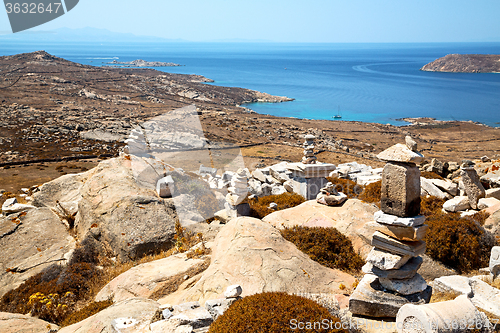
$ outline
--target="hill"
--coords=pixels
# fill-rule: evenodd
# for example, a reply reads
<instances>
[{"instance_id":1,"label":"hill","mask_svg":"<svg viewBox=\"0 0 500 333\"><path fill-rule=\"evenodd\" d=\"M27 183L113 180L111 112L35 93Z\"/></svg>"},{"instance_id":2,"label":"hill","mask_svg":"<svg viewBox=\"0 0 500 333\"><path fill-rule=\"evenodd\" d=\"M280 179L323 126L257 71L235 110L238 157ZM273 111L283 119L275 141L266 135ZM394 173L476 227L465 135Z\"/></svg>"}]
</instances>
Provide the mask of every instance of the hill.
<instances>
[{"instance_id":1,"label":"hill","mask_svg":"<svg viewBox=\"0 0 500 333\"><path fill-rule=\"evenodd\" d=\"M426 65L421 68L422 71L452 72L469 73L500 73L500 55L469 54L449 54Z\"/></svg>"}]
</instances>

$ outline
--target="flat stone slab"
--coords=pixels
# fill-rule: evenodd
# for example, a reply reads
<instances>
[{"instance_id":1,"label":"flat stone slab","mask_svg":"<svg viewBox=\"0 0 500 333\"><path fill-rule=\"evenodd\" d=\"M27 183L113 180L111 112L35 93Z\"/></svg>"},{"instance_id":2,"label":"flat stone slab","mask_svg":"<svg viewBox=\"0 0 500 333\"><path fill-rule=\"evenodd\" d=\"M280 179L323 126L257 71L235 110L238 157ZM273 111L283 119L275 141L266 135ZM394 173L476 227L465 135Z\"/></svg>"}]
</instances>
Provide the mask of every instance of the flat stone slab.
<instances>
[{"instance_id":1,"label":"flat stone slab","mask_svg":"<svg viewBox=\"0 0 500 333\"><path fill-rule=\"evenodd\" d=\"M373 248L369 253L367 257L366 261L376 267L382 270L398 269L408 262L411 256L408 255L404 256L396 254L391 253L377 248Z\"/></svg>"},{"instance_id":2,"label":"flat stone slab","mask_svg":"<svg viewBox=\"0 0 500 333\"><path fill-rule=\"evenodd\" d=\"M412 227L417 227L425 223L425 216L421 215L413 217L400 217L395 215L387 214L380 210L374 214L375 221L381 223L389 225L401 226Z\"/></svg>"},{"instance_id":3,"label":"flat stone slab","mask_svg":"<svg viewBox=\"0 0 500 333\"><path fill-rule=\"evenodd\" d=\"M366 274L372 274L378 276L379 278L398 279L408 279L413 277L421 266L423 261L422 257L412 257L405 265L398 269L383 270L379 268L368 262L362 267L362 271Z\"/></svg>"},{"instance_id":4,"label":"flat stone slab","mask_svg":"<svg viewBox=\"0 0 500 333\"><path fill-rule=\"evenodd\" d=\"M369 274L366 274L360 282L358 286L349 299L349 311L354 314L372 317L390 317L395 318L400 308L406 304L423 304L428 303L432 294L432 289L429 285L423 292L405 296L396 294L396 293L385 291L381 285L377 276Z\"/></svg>"},{"instance_id":5,"label":"flat stone slab","mask_svg":"<svg viewBox=\"0 0 500 333\"><path fill-rule=\"evenodd\" d=\"M391 253L402 255L408 255L414 257L424 254L426 249L426 245L424 241L416 241L412 242L406 241L400 241L394 238L388 236L378 231L374 233L372 240L372 245L380 249L387 251Z\"/></svg>"},{"instance_id":6,"label":"flat stone slab","mask_svg":"<svg viewBox=\"0 0 500 333\"><path fill-rule=\"evenodd\" d=\"M392 146L378 154L376 157L384 161L397 162L410 163L419 164L424 161L424 156L418 152L414 152L405 145L401 144L397 144Z\"/></svg>"},{"instance_id":7,"label":"flat stone slab","mask_svg":"<svg viewBox=\"0 0 500 333\"><path fill-rule=\"evenodd\" d=\"M422 292L427 289L428 286L426 282L420 274L416 274L412 277L407 279L399 279L379 278L380 284L386 289L397 292L403 295L409 295Z\"/></svg>"},{"instance_id":8,"label":"flat stone slab","mask_svg":"<svg viewBox=\"0 0 500 333\"><path fill-rule=\"evenodd\" d=\"M428 229L428 225L422 225L418 227L408 227L396 225L389 225L376 222L369 222L363 227L371 230L378 231L384 234L395 238L399 240L408 241L418 241L423 240L425 236Z\"/></svg>"},{"instance_id":9,"label":"flat stone slab","mask_svg":"<svg viewBox=\"0 0 500 333\"><path fill-rule=\"evenodd\" d=\"M467 196L458 196L446 201L443 205L443 209L448 212L454 212L463 211L468 209L471 207Z\"/></svg>"}]
</instances>

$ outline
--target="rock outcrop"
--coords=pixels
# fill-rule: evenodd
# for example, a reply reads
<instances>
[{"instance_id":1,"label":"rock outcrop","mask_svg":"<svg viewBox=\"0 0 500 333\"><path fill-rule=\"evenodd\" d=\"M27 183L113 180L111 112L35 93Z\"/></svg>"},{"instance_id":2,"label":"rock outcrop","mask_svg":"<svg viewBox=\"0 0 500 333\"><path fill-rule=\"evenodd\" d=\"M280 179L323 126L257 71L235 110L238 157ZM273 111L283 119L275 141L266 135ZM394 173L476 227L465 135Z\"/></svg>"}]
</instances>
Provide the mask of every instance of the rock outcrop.
<instances>
[{"instance_id":1,"label":"rock outcrop","mask_svg":"<svg viewBox=\"0 0 500 333\"><path fill-rule=\"evenodd\" d=\"M453 72L472 73L487 73L500 72L500 55L470 54L449 54L430 63L425 65L420 69L424 71Z\"/></svg>"},{"instance_id":2,"label":"rock outcrop","mask_svg":"<svg viewBox=\"0 0 500 333\"><path fill-rule=\"evenodd\" d=\"M338 270L327 268L314 261L281 236L280 232L269 224L258 219L246 217L239 217L232 220L221 229L214 242L211 264L197 283L182 294L181 301L197 301L201 303L206 300L222 298L224 292L228 286L238 284L243 288L243 296L269 291L281 291L291 293L303 292L314 293L327 293L338 294L342 293L339 287L341 283L346 286L351 286L356 280L351 276ZM170 298L161 299L159 303L170 303Z\"/></svg>"},{"instance_id":3,"label":"rock outcrop","mask_svg":"<svg viewBox=\"0 0 500 333\"><path fill-rule=\"evenodd\" d=\"M51 324L45 321L25 315L19 314L0 312L0 332L19 333L46 333L52 330L56 331L60 328L57 325Z\"/></svg>"},{"instance_id":4,"label":"rock outcrop","mask_svg":"<svg viewBox=\"0 0 500 333\"><path fill-rule=\"evenodd\" d=\"M36 275L49 266L57 263L65 265L76 245L74 238L69 234L66 227L54 213L48 208L40 208L9 215L0 219L0 246L2 255L0 257L0 298L8 291L17 287L30 277Z\"/></svg>"}]
</instances>

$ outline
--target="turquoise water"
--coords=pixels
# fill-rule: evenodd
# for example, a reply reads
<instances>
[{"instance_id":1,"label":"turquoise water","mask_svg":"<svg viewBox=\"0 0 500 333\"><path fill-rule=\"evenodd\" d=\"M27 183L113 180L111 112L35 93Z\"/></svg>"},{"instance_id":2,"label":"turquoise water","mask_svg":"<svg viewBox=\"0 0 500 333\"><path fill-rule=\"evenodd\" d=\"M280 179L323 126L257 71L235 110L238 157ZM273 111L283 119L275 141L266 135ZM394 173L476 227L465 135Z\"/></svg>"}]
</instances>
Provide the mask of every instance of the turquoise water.
<instances>
[{"instance_id":1,"label":"turquoise water","mask_svg":"<svg viewBox=\"0 0 500 333\"><path fill-rule=\"evenodd\" d=\"M443 120L471 120L494 126L500 126L500 74L440 73L418 71L425 64L450 53L473 53L500 54L500 43L388 44L277 44L267 43L257 44L231 43L153 43L115 44L47 43L39 44L1 41L0 54L7 55L43 49L51 54L81 63L99 66L118 57L120 61L138 60L175 62L185 66L179 67L158 68L158 70L176 73L197 74L213 79L216 85L244 87L273 94L295 98L293 102L273 104L263 103L251 104L246 106L260 113L282 116L317 119L330 119L340 111L342 119L395 124L404 124L396 119L406 117L432 117Z\"/></svg>"}]
</instances>

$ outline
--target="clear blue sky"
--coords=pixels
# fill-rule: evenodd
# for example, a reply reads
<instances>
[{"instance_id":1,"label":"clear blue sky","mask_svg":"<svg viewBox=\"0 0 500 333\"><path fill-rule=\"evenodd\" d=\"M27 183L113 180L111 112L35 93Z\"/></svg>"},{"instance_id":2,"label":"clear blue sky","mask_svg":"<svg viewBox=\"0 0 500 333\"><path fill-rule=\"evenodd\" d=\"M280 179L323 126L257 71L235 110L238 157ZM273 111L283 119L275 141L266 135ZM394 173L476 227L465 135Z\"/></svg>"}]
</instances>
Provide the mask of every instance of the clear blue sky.
<instances>
[{"instance_id":1,"label":"clear blue sky","mask_svg":"<svg viewBox=\"0 0 500 333\"><path fill-rule=\"evenodd\" d=\"M90 27L107 29L111 31L194 41L206 41L224 39L254 39L281 42L445 42L500 41L500 0L289 0L129 0L80 0L79 4L68 14L31 30L50 30L63 27L74 28ZM6 13L2 11L0 15L0 33L11 32Z\"/></svg>"}]
</instances>

